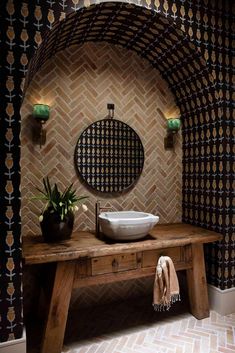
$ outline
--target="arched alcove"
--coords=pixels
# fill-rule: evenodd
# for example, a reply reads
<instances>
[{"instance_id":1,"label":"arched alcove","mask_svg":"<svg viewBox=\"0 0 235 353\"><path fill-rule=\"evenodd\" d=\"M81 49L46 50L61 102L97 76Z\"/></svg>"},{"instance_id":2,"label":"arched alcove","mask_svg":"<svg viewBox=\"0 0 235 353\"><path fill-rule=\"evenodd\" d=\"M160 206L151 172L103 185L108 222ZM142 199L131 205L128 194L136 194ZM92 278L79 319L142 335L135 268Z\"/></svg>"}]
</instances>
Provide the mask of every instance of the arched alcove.
<instances>
[{"instance_id":1,"label":"arched alcove","mask_svg":"<svg viewBox=\"0 0 235 353\"><path fill-rule=\"evenodd\" d=\"M67 14L66 19L56 23L52 30L46 33L43 41L31 60L26 80L26 89L31 80L34 85L34 91L38 84L38 97L41 96L40 87L43 82L43 77L37 74L42 70L42 75L50 73L48 81L53 73L53 68L55 64L55 72L59 70L58 59L61 63L71 55L84 55L81 51L76 54L69 53L68 49L73 46L81 46L86 43L108 43L129 52L134 51L143 61L143 66L149 61L149 65L158 70L166 81L180 108L183 124L183 134L192 121L192 113L197 119L197 125L201 123L199 116L205 103L205 95L213 101L213 92L209 91L214 82L207 65L195 46L183 32L172 22L160 14L145 8L132 4L105 2L87 7ZM109 205L117 209L127 208L136 209L149 207L147 211L160 214L161 222L178 222L182 220L181 203L181 187L182 173L180 163L181 155L180 144L173 153L164 151L163 140L168 108L164 107L166 115L156 112L156 120L159 124L159 129L155 124L149 135L148 124L144 123L144 110L147 106L143 104L142 116L129 116L127 121L133 124L144 141L148 151L152 149L156 151L156 158L155 165L147 160L146 172L132 193L117 199L109 200ZM24 131L25 126L23 121L23 132L24 146L22 150L22 158L27 160L27 165L22 159L22 177L29 180L28 184L23 182L22 196L32 196L33 189L31 179L39 183L46 171L64 184L68 172L68 179L72 178L81 194L88 193L90 197L88 215L77 215L79 228L94 228L94 209L95 197L87 192L77 181L73 166L71 152L75 146L76 137L70 134L73 144L66 144L67 151L61 146L56 150L56 137L49 138L48 145L40 152L30 156L25 150L32 151L33 147L29 142ZM23 230L34 233L39 231L36 214L41 210L31 203L25 204L23 199ZM86 127L87 121L94 121L105 116L105 103L101 114L98 109L92 118L88 112L88 116L81 115L79 128L81 132ZM69 124L74 122L64 108L64 121L60 117L60 141L63 141L63 123L67 126L66 133L70 133ZM55 160L58 154L67 155L68 165ZM95 60L87 55L83 65L96 66ZM117 106L117 116L124 120L126 110ZM49 134L59 123L52 120L47 124ZM159 82L155 81L151 88L156 90L155 100L158 94ZM160 138L155 143L147 144L147 139L154 139L153 133ZM66 66L68 75L80 67L69 70L70 63L68 59ZM38 177L33 177L29 171L34 169L36 165ZM75 90L79 87L78 76L72 84ZM50 60L51 68L45 70L45 66ZM146 114L147 120L152 121L154 117ZM55 151L49 161L47 154ZM63 90L59 90L60 99L63 95ZM123 74L121 63L117 64ZM165 93L169 99L168 87ZM99 107L99 102L95 101L95 106ZM114 93L110 100L116 99ZM26 212L28 220L24 223ZM103 288L93 290L102 292ZM131 292L127 285L126 292ZM109 64L104 60L104 66ZM90 87L94 92L96 87ZM87 297L83 294L85 303ZM63 176L62 170L67 171ZM130 287L136 286L131 282ZM152 175L152 182L148 175ZM138 119L141 125L138 128ZM49 165L48 170L44 165ZM33 212L28 211L33 207ZM51 84L56 85L55 80ZM124 298L126 293L122 292ZM156 186L156 179L159 186Z\"/></svg>"},{"instance_id":2,"label":"arched alcove","mask_svg":"<svg viewBox=\"0 0 235 353\"><path fill-rule=\"evenodd\" d=\"M68 11L64 20L55 22L52 30L45 33L42 42L31 61L26 81L26 88L31 79L43 63L58 52L74 44L80 44L91 41L98 42L107 42L115 45L119 45L129 50L135 51L139 56L148 60L152 66L159 70L168 83L171 90L176 98L176 102L179 107L183 126L183 175L184 181L183 220L206 226L210 221L214 222L211 215L207 215L207 219L200 220L201 215L200 211L203 206L200 200L200 192L194 193L200 183L200 175L195 179L194 160L205 154L205 148L198 143L208 132L208 124L213 124L218 132L221 122L216 119L221 113L215 81L210 68L193 42L179 27L171 17L166 16L160 11L122 2L102 2L88 7L78 8L74 11ZM217 131L213 137L219 138ZM201 187L202 191L204 187L204 180ZM198 133L190 133L195 129Z\"/></svg>"},{"instance_id":3,"label":"arched alcove","mask_svg":"<svg viewBox=\"0 0 235 353\"><path fill-rule=\"evenodd\" d=\"M174 223L181 222L182 216L182 158L181 133L177 134L174 149L165 151L164 144L164 138L166 134L166 116L170 114L178 114L178 108L166 82L161 76L158 70L152 67L148 61L139 57L135 52L107 43L97 43L89 42L82 45L75 45L57 53L53 58L44 63L31 82L27 90L21 110L22 120L22 127L21 138L23 142L21 150L22 200L22 231L24 235L40 233L38 218L41 211L42 203L31 200L36 191L35 186L41 187L43 177L48 174L52 179L65 187L69 182L73 182L79 195L89 195L88 210L86 214L80 210L76 215L74 230L95 229L95 218L94 207L97 197L104 204L111 206L114 210L143 209L147 212L160 215L161 223ZM115 117L133 127L141 139L144 147L145 155L145 164L144 169L135 187L128 191L117 195L106 195L92 191L88 188L78 179L73 161L75 148L79 136L90 124L107 116L107 102L115 102ZM32 128L33 122L30 118L32 106L39 100L49 104L51 108L50 118L46 125L47 135L46 145L41 148L32 141Z\"/></svg>"},{"instance_id":4,"label":"arched alcove","mask_svg":"<svg viewBox=\"0 0 235 353\"><path fill-rule=\"evenodd\" d=\"M30 200L36 191L35 186L41 187L42 179L45 175L49 175L51 179L64 187L73 181L77 195L88 195L87 205L89 210L85 213L80 210L76 213L74 230L95 229L95 216L94 207L98 197L103 205L110 205L113 210L142 210L159 215L162 223L176 223L182 220L182 142L181 133L177 134L174 149L166 151L164 147L164 138L166 134L166 121L165 114L177 112L174 96L158 71L145 59L140 58L135 52L107 43L95 43L89 42L79 46L75 45L59 52L45 63L35 75L27 89L21 110L22 122L21 174L22 216L22 235L41 233L38 218L43 204ZM73 161L75 146L79 135L91 123L107 116L106 104L111 101L115 103L115 117L133 127L142 140L145 152L145 164L144 169L135 187L119 196L105 195L92 192L81 183L77 176ZM72 297L73 307L91 306L98 295L100 304L142 295L151 291L151 279L139 279L125 283L117 283L111 287L103 285L75 290ZM45 146L34 145L31 138L32 124L30 118L31 108L37 98L51 105L50 120L46 123L47 141ZM25 303L25 317L29 313L33 303L32 292L33 277L27 272L24 277Z\"/></svg>"},{"instance_id":5,"label":"arched alcove","mask_svg":"<svg viewBox=\"0 0 235 353\"><path fill-rule=\"evenodd\" d=\"M68 11L65 19L54 23L53 29L45 34L44 39L31 61L26 82L26 87L30 79L42 64L57 52L64 49L72 44L79 44L89 41L102 42L102 41L122 46L127 49L132 50L150 62L152 66L157 68L168 83L171 90L176 98L176 102L180 109L180 113L183 125L182 129L183 139L183 220L189 222L203 226L216 224L215 216L206 211L204 199L201 195L204 191L206 179L205 175L195 173L195 160L201 160L200 164L203 164L205 159L204 155L210 153L205 135L210 138L210 126L214 126L213 136L219 145L221 119L222 113L220 107L220 102L217 90L217 86L211 68L202 56L201 52L188 35L180 29L179 23L159 9L147 8L133 4L126 4L122 2L102 2L88 7L79 8L75 11ZM207 213L206 217L202 216L202 207ZM219 153L218 146L214 148L215 154Z\"/></svg>"}]
</instances>

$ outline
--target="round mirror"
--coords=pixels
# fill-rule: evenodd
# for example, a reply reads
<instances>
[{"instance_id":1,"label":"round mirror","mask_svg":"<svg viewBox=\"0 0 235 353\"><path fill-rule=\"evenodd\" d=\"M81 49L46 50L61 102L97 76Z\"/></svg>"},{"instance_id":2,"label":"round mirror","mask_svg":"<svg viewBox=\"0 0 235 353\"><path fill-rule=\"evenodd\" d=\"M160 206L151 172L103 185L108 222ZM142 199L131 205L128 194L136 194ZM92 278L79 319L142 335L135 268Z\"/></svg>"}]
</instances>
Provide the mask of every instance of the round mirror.
<instances>
[{"instance_id":1,"label":"round mirror","mask_svg":"<svg viewBox=\"0 0 235 353\"><path fill-rule=\"evenodd\" d=\"M93 123L84 130L78 140L75 150L75 163L78 173L85 182L92 188L100 192L111 193L121 192L130 187L137 181L143 169L144 161L144 151L142 143L138 135L131 127L119 120L113 119L104 119Z\"/></svg>"}]
</instances>

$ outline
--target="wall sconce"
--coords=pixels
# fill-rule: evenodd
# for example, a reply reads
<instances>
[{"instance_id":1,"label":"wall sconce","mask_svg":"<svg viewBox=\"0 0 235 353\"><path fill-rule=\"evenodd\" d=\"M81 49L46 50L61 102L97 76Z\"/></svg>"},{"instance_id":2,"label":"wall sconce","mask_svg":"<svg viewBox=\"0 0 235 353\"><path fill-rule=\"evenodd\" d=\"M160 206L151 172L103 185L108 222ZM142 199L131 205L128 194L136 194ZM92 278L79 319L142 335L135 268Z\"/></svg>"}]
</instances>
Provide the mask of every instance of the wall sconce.
<instances>
[{"instance_id":1,"label":"wall sconce","mask_svg":"<svg viewBox=\"0 0 235 353\"><path fill-rule=\"evenodd\" d=\"M179 131L181 126L181 122L179 118L173 118L167 120L167 135L164 140L164 145L165 149L172 149L174 146L175 134Z\"/></svg>"},{"instance_id":2,"label":"wall sconce","mask_svg":"<svg viewBox=\"0 0 235 353\"><path fill-rule=\"evenodd\" d=\"M32 136L33 138L33 142L40 145L40 147L45 144L46 140L46 130L42 127L49 118L50 109L48 105L42 104L35 104L33 107L33 113L32 115L34 119L35 123L33 127L33 132Z\"/></svg>"}]
</instances>

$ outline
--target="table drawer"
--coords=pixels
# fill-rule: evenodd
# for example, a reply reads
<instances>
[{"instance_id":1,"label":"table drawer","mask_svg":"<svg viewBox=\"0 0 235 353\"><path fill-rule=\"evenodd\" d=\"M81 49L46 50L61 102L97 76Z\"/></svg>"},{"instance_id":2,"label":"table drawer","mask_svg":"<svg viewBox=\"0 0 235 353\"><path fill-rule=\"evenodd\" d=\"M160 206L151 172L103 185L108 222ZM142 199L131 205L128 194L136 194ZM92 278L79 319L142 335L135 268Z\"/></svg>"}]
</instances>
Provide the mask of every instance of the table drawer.
<instances>
[{"instance_id":1,"label":"table drawer","mask_svg":"<svg viewBox=\"0 0 235 353\"><path fill-rule=\"evenodd\" d=\"M118 272L129 270L132 270L137 268L137 258L136 253L130 253L126 254L121 254L102 257L97 257L92 259L91 262L91 269L92 275L97 275L109 273Z\"/></svg>"},{"instance_id":2,"label":"table drawer","mask_svg":"<svg viewBox=\"0 0 235 353\"><path fill-rule=\"evenodd\" d=\"M155 267L157 264L158 260L160 256L169 256L176 265L177 262L181 262L184 261L184 252L180 247L176 247L174 248L170 248L154 250L145 251L143 252L142 263L142 267Z\"/></svg>"}]
</instances>

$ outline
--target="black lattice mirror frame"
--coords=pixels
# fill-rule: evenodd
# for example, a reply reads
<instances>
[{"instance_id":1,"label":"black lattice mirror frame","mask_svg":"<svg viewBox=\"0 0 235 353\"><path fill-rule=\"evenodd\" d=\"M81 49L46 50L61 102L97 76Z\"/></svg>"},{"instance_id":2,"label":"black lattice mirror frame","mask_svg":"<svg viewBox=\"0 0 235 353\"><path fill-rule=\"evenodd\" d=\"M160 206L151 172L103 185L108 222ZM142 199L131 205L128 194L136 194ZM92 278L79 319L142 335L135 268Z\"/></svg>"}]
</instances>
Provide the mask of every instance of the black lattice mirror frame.
<instances>
[{"instance_id":1,"label":"black lattice mirror frame","mask_svg":"<svg viewBox=\"0 0 235 353\"><path fill-rule=\"evenodd\" d=\"M90 125L83 131L78 140L75 149L75 166L80 177L90 187L98 192L107 193L119 193L131 188L135 185L142 172L144 164L144 149L141 141L138 135L130 126L119 120L111 118L107 118L95 122Z\"/></svg>"}]
</instances>

